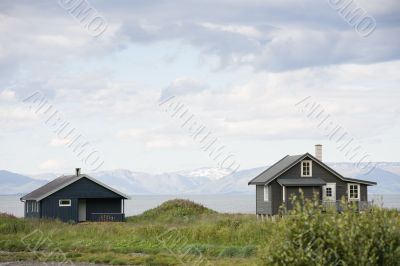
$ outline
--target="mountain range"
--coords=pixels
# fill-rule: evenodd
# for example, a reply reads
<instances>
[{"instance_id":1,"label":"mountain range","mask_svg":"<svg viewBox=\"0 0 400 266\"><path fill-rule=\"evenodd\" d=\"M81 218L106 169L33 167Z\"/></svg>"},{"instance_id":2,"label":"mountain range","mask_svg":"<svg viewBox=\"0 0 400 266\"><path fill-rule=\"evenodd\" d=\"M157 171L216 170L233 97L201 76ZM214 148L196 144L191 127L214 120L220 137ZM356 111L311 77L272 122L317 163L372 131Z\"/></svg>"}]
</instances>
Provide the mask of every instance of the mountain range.
<instances>
[{"instance_id":1,"label":"mountain range","mask_svg":"<svg viewBox=\"0 0 400 266\"><path fill-rule=\"evenodd\" d=\"M159 174L152 174L132 171L124 169L113 170L90 173L90 175L111 186L127 194L239 194L249 194L254 193L254 187L246 184L253 178L268 167L260 167L258 168L246 169L230 174L226 169L212 168L201 168L189 171L182 171ZM328 163L331 167L344 176L374 181L379 185L370 187L369 192L373 194L400 194L400 163L379 163L375 169L367 174L351 163ZM61 174L48 173L37 175L24 175L11 172L4 170L0 170L0 194L4 195L11 194L20 194L27 193L53 179Z\"/></svg>"}]
</instances>

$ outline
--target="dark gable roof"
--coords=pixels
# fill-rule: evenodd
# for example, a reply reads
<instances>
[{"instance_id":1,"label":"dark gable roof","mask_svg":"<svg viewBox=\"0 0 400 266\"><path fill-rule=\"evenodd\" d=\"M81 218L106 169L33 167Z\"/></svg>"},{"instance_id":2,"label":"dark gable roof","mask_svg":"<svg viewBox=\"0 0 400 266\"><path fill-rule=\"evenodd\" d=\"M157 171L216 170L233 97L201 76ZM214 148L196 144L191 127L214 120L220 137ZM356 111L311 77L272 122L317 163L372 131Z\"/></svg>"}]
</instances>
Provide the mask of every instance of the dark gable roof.
<instances>
[{"instance_id":1,"label":"dark gable roof","mask_svg":"<svg viewBox=\"0 0 400 266\"><path fill-rule=\"evenodd\" d=\"M299 155L291 156L287 155L276 163L257 176L247 184L263 184L270 181L271 180L275 177L282 173L287 169L298 162L304 155Z\"/></svg>"},{"instance_id":2,"label":"dark gable roof","mask_svg":"<svg viewBox=\"0 0 400 266\"><path fill-rule=\"evenodd\" d=\"M43 199L69 185L81 179L82 178L86 178L103 187L114 192L115 193L128 200L130 197L114 189L95 179L87 175L69 175L67 176L61 176L53 180L41 187L29 193L21 198L21 200L34 200L39 201Z\"/></svg>"},{"instance_id":3,"label":"dark gable roof","mask_svg":"<svg viewBox=\"0 0 400 266\"><path fill-rule=\"evenodd\" d=\"M20 199L23 200L31 200L36 199L43 195L47 194L47 193L56 189L72 181L76 176L77 175L70 175L68 176L61 176L55 179L24 196Z\"/></svg>"},{"instance_id":4,"label":"dark gable roof","mask_svg":"<svg viewBox=\"0 0 400 266\"><path fill-rule=\"evenodd\" d=\"M269 183L291 168L299 162L303 160L304 158L308 157L312 160L317 163L324 168L344 181L349 182L360 183L368 185L376 185L377 183L375 182L357 179L349 178L344 177L324 163L320 161L309 153L306 153L302 155L286 156L279 161L257 176L248 183L250 185L264 185Z\"/></svg>"}]
</instances>

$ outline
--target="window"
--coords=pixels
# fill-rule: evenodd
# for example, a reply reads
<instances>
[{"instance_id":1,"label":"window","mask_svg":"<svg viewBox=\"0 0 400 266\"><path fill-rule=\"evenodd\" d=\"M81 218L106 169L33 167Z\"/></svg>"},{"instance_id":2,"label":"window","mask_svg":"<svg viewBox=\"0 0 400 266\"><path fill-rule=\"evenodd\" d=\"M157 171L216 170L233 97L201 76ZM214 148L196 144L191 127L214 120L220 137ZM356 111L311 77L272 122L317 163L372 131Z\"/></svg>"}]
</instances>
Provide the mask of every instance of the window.
<instances>
[{"instance_id":1,"label":"window","mask_svg":"<svg viewBox=\"0 0 400 266\"><path fill-rule=\"evenodd\" d=\"M29 203L27 200L26 205L26 211L28 214L29 210Z\"/></svg>"},{"instance_id":2,"label":"window","mask_svg":"<svg viewBox=\"0 0 400 266\"><path fill-rule=\"evenodd\" d=\"M31 202L31 212L32 212L36 211L34 209L34 202Z\"/></svg>"},{"instance_id":3,"label":"window","mask_svg":"<svg viewBox=\"0 0 400 266\"><path fill-rule=\"evenodd\" d=\"M308 160L306 161L302 161L301 166L301 176L304 177L311 177L312 175L312 161Z\"/></svg>"},{"instance_id":4,"label":"window","mask_svg":"<svg viewBox=\"0 0 400 266\"><path fill-rule=\"evenodd\" d=\"M269 187L268 186L264 186L264 199L265 203L267 201L269 201Z\"/></svg>"},{"instance_id":5,"label":"window","mask_svg":"<svg viewBox=\"0 0 400 266\"><path fill-rule=\"evenodd\" d=\"M62 207L66 207L71 206L71 200L69 199L61 199L63 200L59 200L59 206Z\"/></svg>"},{"instance_id":6,"label":"window","mask_svg":"<svg viewBox=\"0 0 400 266\"><path fill-rule=\"evenodd\" d=\"M34 210L35 212L39 212L39 202L35 201L37 202L34 202Z\"/></svg>"},{"instance_id":7,"label":"window","mask_svg":"<svg viewBox=\"0 0 400 266\"><path fill-rule=\"evenodd\" d=\"M282 201L285 202L286 200L286 193L285 186L282 186Z\"/></svg>"},{"instance_id":8,"label":"window","mask_svg":"<svg viewBox=\"0 0 400 266\"><path fill-rule=\"evenodd\" d=\"M359 200L360 198L360 193L359 184L348 184L348 190L349 200Z\"/></svg>"},{"instance_id":9,"label":"window","mask_svg":"<svg viewBox=\"0 0 400 266\"><path fill-rule=\"evenodd\" d=\"M326 197L332 197L332 188L331 187L327 187L326 190Z\"/></svg>"}]
</instances>

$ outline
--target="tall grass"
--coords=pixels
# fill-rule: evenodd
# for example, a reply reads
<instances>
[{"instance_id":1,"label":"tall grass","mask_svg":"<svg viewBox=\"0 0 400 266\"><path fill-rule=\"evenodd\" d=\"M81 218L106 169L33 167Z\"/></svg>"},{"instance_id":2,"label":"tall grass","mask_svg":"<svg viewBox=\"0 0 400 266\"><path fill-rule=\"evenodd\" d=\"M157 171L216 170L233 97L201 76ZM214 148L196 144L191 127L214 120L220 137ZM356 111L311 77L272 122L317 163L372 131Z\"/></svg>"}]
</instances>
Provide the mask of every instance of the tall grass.
<instances>
[{"instance_id":1,"label":"tall grass","mask_svg":"<svg viewBox=\"0 0 400 266\"><path fill-rule=\"evenodd\" d=\"M325 212L311 201L296 202L294 210L275 220L256 220L255 215L233 214L220 214L191 202L172 201L136 217L129 218L127 223L94 223L70 224L49 220L27 220L4 216L0 216L0 250L12 252L13 256L23 259L36 259L31 257L28 247L20 240L35 230L41 230L54 244L37 246L41 252L51 252L55 246L66 253L71 260L116 264L159 265L177 265L179 261L176 256L180 254L191 256L203 256L216 265L246 265L253 264L276 265L399 265L400 257L400 216L399 211L375 208L361 214L350 207L345 209L342 214L331 211Z\"/></svg>"}]
</instances>

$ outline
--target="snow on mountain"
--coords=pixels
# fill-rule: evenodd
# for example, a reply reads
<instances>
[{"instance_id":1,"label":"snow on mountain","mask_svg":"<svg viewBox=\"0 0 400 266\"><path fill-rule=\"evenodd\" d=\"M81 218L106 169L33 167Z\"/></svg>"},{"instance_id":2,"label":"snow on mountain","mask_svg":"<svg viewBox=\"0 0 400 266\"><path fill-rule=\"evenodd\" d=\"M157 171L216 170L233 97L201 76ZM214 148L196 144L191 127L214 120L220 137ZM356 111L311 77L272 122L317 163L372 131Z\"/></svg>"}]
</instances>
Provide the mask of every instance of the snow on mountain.
<instances>
[{"instance_id":1,"label":"snow on mountain","mask_svg":"<svg viewBox=\"0 0 400 266\"><path fill-rule=\"evenodd\" d=\"M181 171L176 173L183 176L192 177L198 177L207 178L211 180L217 180L222 178L230 174L231 170L230 169L214 168L199 168L194 170L188 171Z\"/></svg>"},{"instance_id":2,"label":"snow on mountain","mask_svg":"<svg viewBox=\"0 0 400 266\"><path fill-rule=\"evenodd\" d=\"M257 168L238 171L234 173L219 179L208 182L201 186L195 188L189 193L202 194L206 193L209 194L235 194L252 193L255 187L247 185L249 181L256 176L266 169L266 167L260 167L262 168Z\"/></svg>"}]
</instances>

